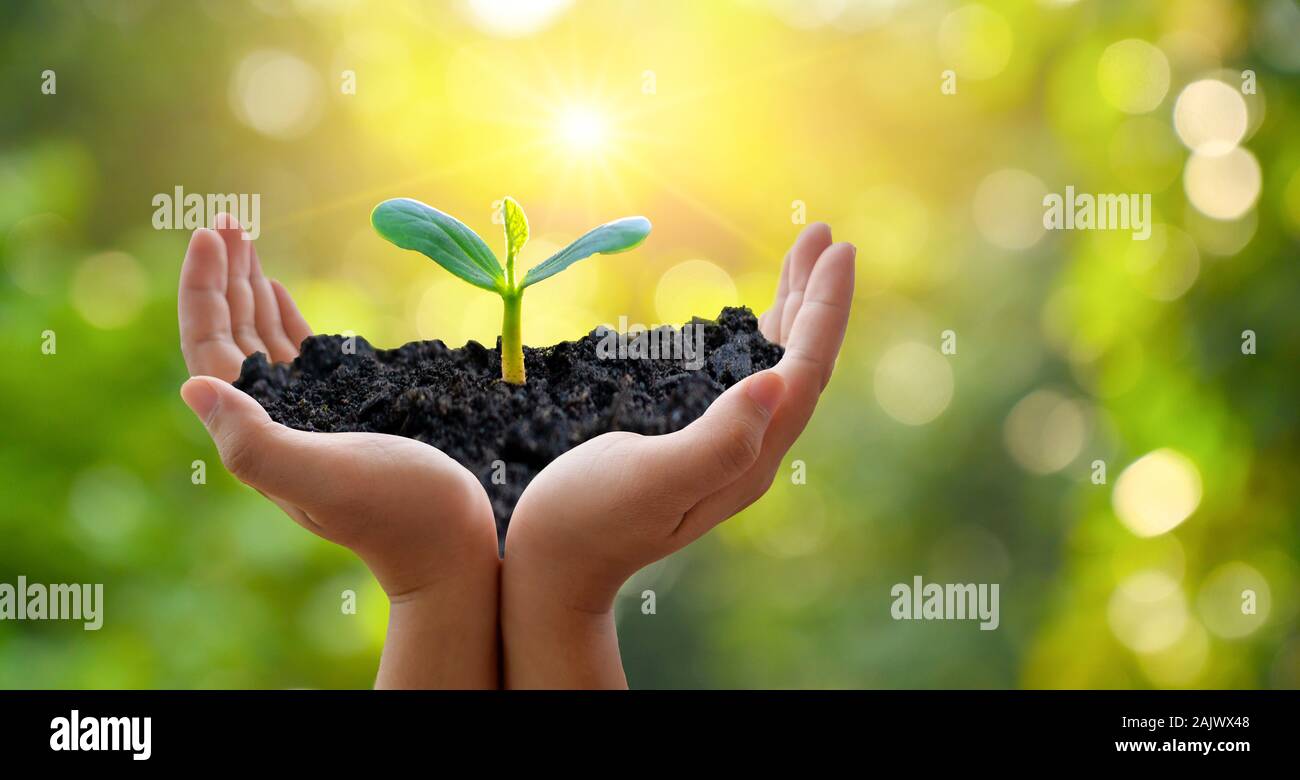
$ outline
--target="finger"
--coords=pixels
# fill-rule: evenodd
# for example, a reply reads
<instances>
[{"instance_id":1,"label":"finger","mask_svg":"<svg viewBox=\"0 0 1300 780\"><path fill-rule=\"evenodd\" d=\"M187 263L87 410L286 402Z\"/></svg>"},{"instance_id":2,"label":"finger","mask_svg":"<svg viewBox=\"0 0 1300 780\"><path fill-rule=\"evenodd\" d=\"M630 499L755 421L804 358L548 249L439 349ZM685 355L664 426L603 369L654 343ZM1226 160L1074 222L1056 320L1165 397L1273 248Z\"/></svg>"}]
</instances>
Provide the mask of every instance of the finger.
<instances>
[{"instance_id":1,"label":"finger","mask_svg":"<svg viewBox=\"0 0 1300 780\"><path fill-rule=\"evenodd\" d=\"M789 287L789 269L791 256L788 251L782 263L778 285L773 304L760 318L759 325L760 331L770 342L779 343L780 333L780 322Z\"/></svg>"},{"instance_id":2,"label":"finger","mask_svg":"<svg viewBox=\"0 0 1300 780\"><path fill-rule=\"evenodd\" d=\"M334 499L338 479L333 478L339 459L328 443L317 438L329 434L315 434L293 430L274 422L255 400L231 385L211 377L200 376L189 379L181 388L181 397L203 423L216 445L223 464L234 476L280 503L302 508L304 512L310 513L313 507L326 506Z\"/></svg>"},{"instance_id":3,"label":"finger","mask_svg":"<svg viewBox=\"0 0 1300 780\"><path fill-rule=\"evenodd\" d=\"M295 351L301 348L301 343L312 335L312 331L287 290L278 280L271 279L270 282L278 303L281 319L286 333L291 342L295 345Z\"/></svg>"},{"instance_id":4,"label":"finger","mask_svg":"<svg viewBox=\"0 0 1300 780\"><path fill-rule=\"evenodd\" d=\"M855 248L848 244L838 244L829 248L818 261L807 288L807 296L793 329L785 356L773 371L784 377L788 394L766 432L760 455L744 476L716 490L686 513L681 525L684 544L741 510L762 496L770 486L786 454L807 425L828 379L844 337L853 293Z\"/></svg>"},{"instance_id":5,"label":"finger","mask_svg":"<svg viewBox=\"0 0 1300 780\"><path fill-rule=\"evenodd\" d=\"M776 370L791 384L799 386L806 377L819 394L828 382L846 331L854 289L856 248L850 243L839 243L831 246L822 253L808 282L797 317L792 323L785 343L786 352Z\"/></svg>"},{"instance_id":6,"label":"finger","mask_svg":"<svg viewBox=\"0 0 1300 780\"><path fill-rule=\"evenodd\" d=\"M771 370L751 376L732 387L711 404L705 414L681 430L673 433L641 440L649 467L647 473L657 474L656 483L672 485L674 496L684 502L684 510L718 488L742 476L756 461L761 451L764 435L785 393L785 382Z\"/></svg>"},{"instance_id":7,"label":"finger","mask_svg":"<svg viewBox=\"0 0 1300 780\"><path fill-rule=\"evenodd\" d=\"M190 375L208 375L231 381L238 377L244 356L233 340L228 306L225 292L227 280L225 246L218 234L211 230L200 228L192 235L181 270L178 297L178 315L181 347Z\"/></svg>"},{"instance_id":8,"label":"finger","mask_svg":"<svg viewBox=\"0 0 1300 780\"><path fill-rule=\"evenodd\" d=\"M227 299L230 312L232 331L235 342L246 356L258 351L270 355L269 350L259 336L256 326L254 297L250 279L251 273L251 241L233 216L227 213L218 214L215 223L217 231L221 236L227 249Z\"/></svg>"},{"instance_id":9,"label":"finger","mask_svg":"<svg viewBox=\"0 0 1300 780\"><path fill-rule=\"evenodd\" d=\"M291 342L285 331L281 318L279 303L270 281L263 273L255 245L250 250L251 267L250 282L253 294L255 310L255 320L257 331L268 348L270 359L275 362L290 362L298 355L297 346Z\"/></svg>"},{"instance_id":10,"label":"finger","mask_svg":"<svg viewBox=\"0 0 1300 780\"><path fill-rule=\"evenodd\" d=\"M781 314L779 344L787 344L791 328L803 301L806 287L816 261L831 243L832 239L830 227L824 223L815 223L805 228L796 240L792 248L787 293Z\"/></svg>"}]
</instances>

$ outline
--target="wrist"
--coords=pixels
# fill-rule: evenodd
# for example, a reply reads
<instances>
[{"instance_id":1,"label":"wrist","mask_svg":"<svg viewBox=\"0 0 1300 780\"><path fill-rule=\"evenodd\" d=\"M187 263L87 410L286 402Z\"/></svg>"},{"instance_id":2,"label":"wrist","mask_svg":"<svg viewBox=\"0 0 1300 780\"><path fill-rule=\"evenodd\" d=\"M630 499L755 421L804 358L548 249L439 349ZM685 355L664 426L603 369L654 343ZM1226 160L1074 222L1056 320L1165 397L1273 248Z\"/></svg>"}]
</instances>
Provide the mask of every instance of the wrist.
<instances>
[{"instance_id":1,"label":"wrist","mask_svg":"<svg viewBox=\"0 0 1300 780\"><path fill-rule=\"evenodd\" d=\"M508 536L502 568L502 588L515 591L515 604L527 603L530 607L552 612L598 615L610 612L620 588L637 567L628 567L578 538L543 523L537 523L534 516L519 517L518 510Z\"/></svg>"},{"instance_id":2,"label":"wrist","mask_svg":"<svg viewBox=\"0 0 1300 780\"><path fill-rule=\"evenodd\" d=\"M393 536L382 536L349 546L369 568L392 603L417 600L426 595L449 589L454 590L459 582L499 577L500 559L498 555L495 526L489 508L485 513L427 518L427 525L443 524L443 532L435 535L410 533Z\"/></svg>"},{"instance_id":3,"label":"wrist","mask_svg":"<svg viewBox=\"0 0 1300 780\"><path fill-rule=\"evenodd\" d=\"M388 628L376 682L376 688L498 688L500 683L500 646L499 623L500 566L494 555L489 564L461 568L416 589L390 596Z\"/></svg>"},{"instance_id":4,"label":"wrist","mask_svg":"<svg viewBox=\"0 0 1300 780\"><path fill-rule=\"evenodd\" d=\"M572 569L566 572L517 556L508 556L502 570L501 627L505 658L505 683L508 688L627 688L627 682L622 668L612 604L619 585L575 575Z\"/></svg>"},{"instance_id":5,"label":"wrist","mask_svg":"<svg viewBox=\"0 0 1300 780\"><path fill-rule=\"evenodd\" d=\"M504 685L509 689L626 689L627 684L622 665L613 611L589 613L547 600L523 597L515 590L513 597L503 593L501 630L504 653Z\"/></svg>"}]
</instances>

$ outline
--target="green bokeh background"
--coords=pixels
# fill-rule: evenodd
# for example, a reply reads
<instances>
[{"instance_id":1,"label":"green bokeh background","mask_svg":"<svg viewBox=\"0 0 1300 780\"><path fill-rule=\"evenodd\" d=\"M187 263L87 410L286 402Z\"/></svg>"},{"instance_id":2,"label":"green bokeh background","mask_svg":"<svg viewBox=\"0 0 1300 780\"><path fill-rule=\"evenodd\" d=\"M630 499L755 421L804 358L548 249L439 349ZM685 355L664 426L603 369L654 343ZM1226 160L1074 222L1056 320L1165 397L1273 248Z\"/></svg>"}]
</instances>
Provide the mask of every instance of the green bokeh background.
<instances>
[{"instance_id":1,"label":"green bokeh background","mask_svg":"<svg viewBox=\"0 0 1300 780\"><path fill-rule=\"evenodd\" d=\"M1300 447L1296 380L1300 354L1300 12L1293 1L1074 2L563 2L529 30L530 14L473 2L310 0L6 3L0 50L0 320L9 350L0 375L0 582L103 582L108 602L102 631L59 622L0 622L0 687L364 687L372 683L388 607L353 556L307 534L223 471L209 439L176 395L185 374L176 339L175 287L188 233L152 228L155 193L260 193L262 263L294 292L317 332L354 331L385 347L420 337L493 342L499 304L370 233L367 212L382 197L411 196L439 205L494 240L493 200L512 193L529 210L537 256L602 220L643 212L656 231L636 253L591 261L529 294L524 341L547 344L620 317L654 325L740 301L761 310L769 299L800 208L859 246L856 306L835 379L769 495L702 541L637 575L618 602L620 633L629 679L637 687L1300 687ZM1237 88L1247 68L1258 80L1242 142L1263 172L1257 200L1239 219L1212 220L1193 203L1173 107L1186 84L1211 77ZM1151 192L1158 234L1142 245L1123 233L1036 231L1042 205L1002 182L1059 192ZM920 574L926 581L1000 583L1000 627L890 619L890 587ZM1172 531L1139 537L1116 506L1178 503L1179 488L1132 473L1125 497L1116 495L1127 467L1153 451L1172 451L1201 487L1192 514ZM1165 88L1148 68L1102 67L1109 46L1133 38L1156 46L1169 70ZM604 145L576 145L562 132L576 107L606 122ZM1128 114L1120 103L1155 91L1152 109ZM900 420L930 400L939 410L919 425ZM1239 591L1256 590L1258 613L1240 615ZM358 614L341 614L340 593L357 592ZM207 462L207 484L191 483L193 461ZM643 589L656 591L656 614L641 613ZM1242 331L1255 331L1257 354L1242 354ZM956 334L956 355L940 352L943 331ZM340 90L343 70L356 73L356 94ZM946 69L956 72L956 95L940 90ZM806 465L807 484L792 484L794 460ZM1106 484L1093 484L1094 460L1106 462ZM42 94L45 70L56 73L56 94ZM46 330L56 335L57 353L42 354Z\"/></svg>"}]
</instances>

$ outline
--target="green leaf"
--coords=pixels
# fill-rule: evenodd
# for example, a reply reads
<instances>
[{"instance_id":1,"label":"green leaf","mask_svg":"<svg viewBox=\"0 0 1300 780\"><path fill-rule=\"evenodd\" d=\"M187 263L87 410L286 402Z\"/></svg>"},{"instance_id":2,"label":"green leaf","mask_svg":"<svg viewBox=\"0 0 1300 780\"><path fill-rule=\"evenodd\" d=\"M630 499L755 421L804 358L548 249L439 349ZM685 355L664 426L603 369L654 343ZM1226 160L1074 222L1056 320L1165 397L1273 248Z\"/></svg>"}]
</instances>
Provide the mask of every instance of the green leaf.
<instances>
[{"instance_id":1,"label":"green leaf","mask_svg":"<svg viewBox=\"0 0 1300 780\"><path fill-rule=\"evenodd\" d=\"M529 270L520 287L526 287L541 281L562 271L574 263L594 254L613 254L629 250L640 244L651 231L650 221L643 217L627 217L597 227L551 257Z\"/></svg>"},{"instance_id":2,"label":"green leaf","mask_svg":"<svg viewBox=\"0 0 1300 780\"><path fill-rule=\"evenodd\" d=\"M500 293L504 285L504 275L498 260L481 238L463 223L451 216L413 199L400 198L383 201L373 211L371 217L372 225L381 236L399 247L421 252L458 277L478 287Z\"/></svg>"},{"instance_id":3,"label":"green leaf","mask_svg":"<svg viewBox=\"0 0 1300 780\"><path fill-rule=\"evenodd\" d=\"M507 253L508 259L513 259L523 248L529 239L529 226L525 214L516 200L508 196L503 199L503 218L507 241Z\"/></svg>"}]
</instances>

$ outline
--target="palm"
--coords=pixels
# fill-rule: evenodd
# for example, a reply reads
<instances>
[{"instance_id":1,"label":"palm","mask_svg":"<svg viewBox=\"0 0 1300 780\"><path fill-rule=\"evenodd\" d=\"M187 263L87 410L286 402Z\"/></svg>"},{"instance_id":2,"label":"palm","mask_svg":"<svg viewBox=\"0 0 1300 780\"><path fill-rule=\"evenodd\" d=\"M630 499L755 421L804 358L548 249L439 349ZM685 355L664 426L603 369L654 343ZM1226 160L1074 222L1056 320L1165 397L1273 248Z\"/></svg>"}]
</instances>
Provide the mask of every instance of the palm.
<instances>
[{"instance_id":1,"label":"palm","mask_svg":"<svg viewBox=\"0 0 1300 780\"><path fill-rule=\"evenodd\" d=\"M349 547L365 558L390 594L410 592L444 575L447 564L477 545L495 544L494 524L486 493L471 473L436 448L411 439L376 433L303 433L275 423L253 399L225 385L213 385L220 398L221 424L209 423L225 464L235 475L267 496L300 524L327 539ZM227 383L238 377L244 357L260 350L277 363L291 361L311 332L285 288L264 276L256 251L231 218L222 214L216 231L196 231L181 270L178 310L182 351L191 375L213 377Z\"/></svg>"},{"instance_id":2,"label":"palm","mask_svg":"<svg viewBox=\"0 0 1300 780\"><path fill-rule=\"evenodd\" d=\"M760 329L768 339L787 348L784 357L772 371L784 381L785 395L758 441L746 442L744 424L729 426L725 416L711 414L724 400L720 398L703 418L677 433L652 437L628 433L609 433L578 446L548 465L528 486L514 514L507 551L541 546L551 554L608 566L612 570L633 570L683 546L759 498L771 484L786 452L804 429L828 380L845 333L853 289L855 251L850 244L831 244L830 229L824 225L812 225L802 233L785 259L774 304L760 319Z\"/></svg>"}]
</instances>

